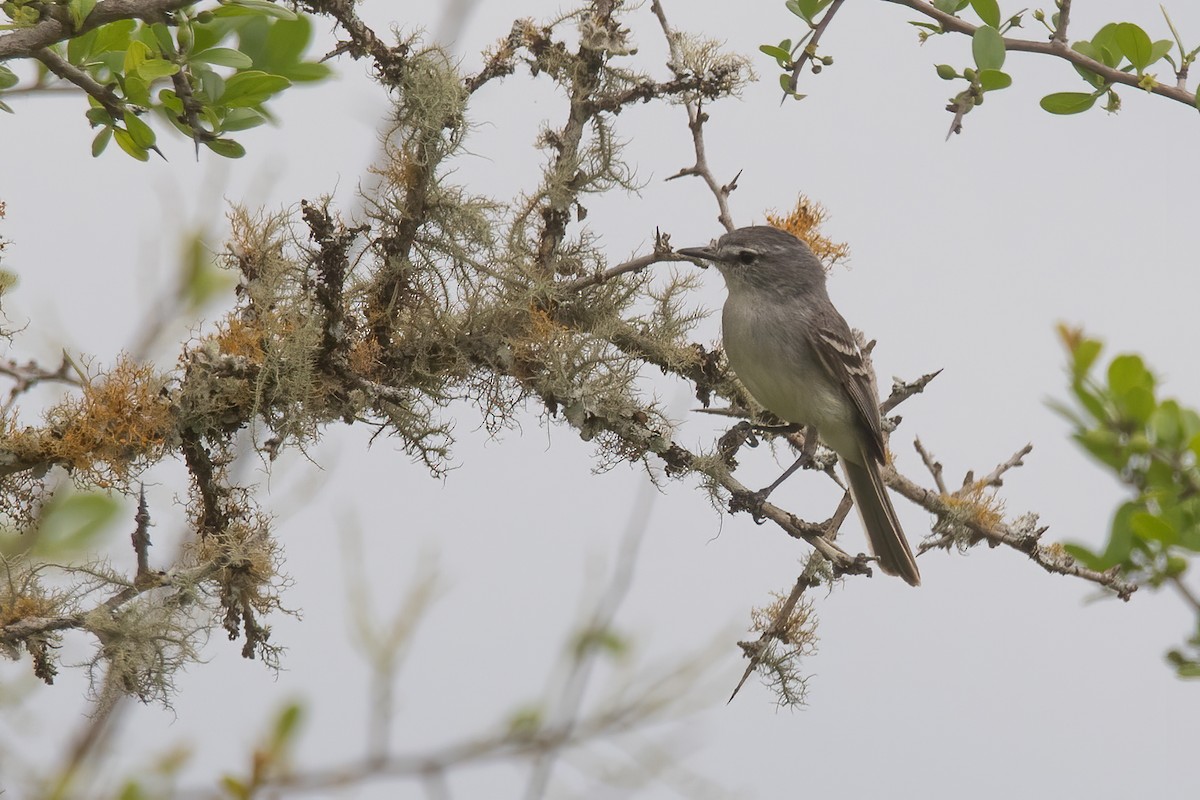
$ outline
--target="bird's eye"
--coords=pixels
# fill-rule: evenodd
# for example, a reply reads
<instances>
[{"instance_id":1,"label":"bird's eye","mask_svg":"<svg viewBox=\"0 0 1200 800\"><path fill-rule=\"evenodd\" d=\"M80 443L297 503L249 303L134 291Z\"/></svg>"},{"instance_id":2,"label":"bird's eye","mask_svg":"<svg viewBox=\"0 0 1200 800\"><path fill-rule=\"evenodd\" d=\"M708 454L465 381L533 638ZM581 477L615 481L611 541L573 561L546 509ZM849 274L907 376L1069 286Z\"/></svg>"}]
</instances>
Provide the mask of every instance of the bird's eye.
<instances>
[{"instance_id":1,"label":"bird's eye","mask_svg":"<svg viewBox=\"0 0 1200 800\"><path fill-rule=\"evenodd\" d=\"M756 261L757 255L753 250L742 250L738 256L738 261L742 264L747 266L752 264Z\"/></svg>"}]
</instances>

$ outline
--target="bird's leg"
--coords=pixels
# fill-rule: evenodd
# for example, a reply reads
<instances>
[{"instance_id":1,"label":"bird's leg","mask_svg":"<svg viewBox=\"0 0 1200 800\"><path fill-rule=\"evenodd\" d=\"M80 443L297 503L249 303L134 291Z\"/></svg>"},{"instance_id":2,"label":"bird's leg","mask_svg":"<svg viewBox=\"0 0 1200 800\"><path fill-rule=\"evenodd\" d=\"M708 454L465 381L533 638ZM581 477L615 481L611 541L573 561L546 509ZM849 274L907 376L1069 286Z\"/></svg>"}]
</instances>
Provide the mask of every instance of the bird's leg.
<instances>
[{"instance_id":1,"label":"bird's leg","mask_svg":"<svg viewBox=\"0 0 1200 800\"><path fill-rule=\"evenodd\" d=\"M768 486L755 492L745 494L731 498L730 505L731 513L741 510L749 511L756 523L760 524L766 520L761 514L762 506L773 491L789 477L798 470L812 465L817 447L818 435L815 426L809 425L805 430L804 442L800 455L793 464L786 469L781 476ZM790 425L785 427L790 432L797 430L802 426Z\"/></svg>"}]
</instances>

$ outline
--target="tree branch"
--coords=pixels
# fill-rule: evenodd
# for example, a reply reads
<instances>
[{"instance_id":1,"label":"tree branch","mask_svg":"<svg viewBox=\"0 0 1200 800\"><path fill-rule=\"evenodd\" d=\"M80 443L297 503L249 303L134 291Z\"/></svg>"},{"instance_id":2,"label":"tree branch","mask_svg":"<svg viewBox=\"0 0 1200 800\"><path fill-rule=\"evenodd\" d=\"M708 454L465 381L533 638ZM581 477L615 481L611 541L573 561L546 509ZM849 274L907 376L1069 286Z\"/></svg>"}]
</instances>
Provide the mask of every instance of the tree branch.
<instances>
[{"instance_id":1,"label":"tree branch","mask_svg":"<svg viewBox=\"0 0 1200 800\"><path fill-rule=\"evenodd\" d=\"M112 22L125 19L140 19L149 22L167 21L171 12L196 4L201 0L104 0L96 5L80 27L76 29L66 20L49 17L28 28L22 28L0 36L0 61L16 58L34 57L35 53L53 44L82 34Z\"/></svg>"},{"instance_id":2,"label":"tree branch","mask_svg":"<svg viewBox=\"0 0 1200 800\"><path fill-rule=\"evenodd\" d=\"M722 185L717 181L708 164L702 125L710 118L702 109L702 102L698 99L684 103L688 118L688 126L692 133L695 161L692 167L684 168L666 180L687 176L697 176L702 178L714 196L719 210L718 220L727 232L736 228L728 206L728 197L736 188L741 171L728 183ZM679 34L671 28L660 0L653 0L651 8L658 20L668 44L671 58L668 65L679 79L686 75L680 68L682 57L678 42Z\"/></svg>"},{"instance_id":3,"label":"tree branch","mask_svg":"<svg viewBox=\"0 0 1200 800\"><path fill-rule=\"evenodd\" d=\"M1194 93L1182 88L1161 83L1133 73L1129 73L1090 58L1069 47L1063 39L1053 39L1047 42L1004 37L1005 51L1034 53L1056 57L1095 73L1109 83L1126 85L1156 94L1194 108L1196 102ZM924 0L881 0L885 2L907 7L938 22L944 30L971 36L980 27L953 15L943 12ZM1065 28L1065 16L1060 16L1060 28Z\"/></svg>"},{"instance_id":4,"label":"tree branch","mask_svg":"<svg viewBox=\"0 0 1200 800\"><path fill-rule=\"evenodd\" d=\"M843 4L845 0L835 0L830 5L819 22L813 30L811 38L793 65L790 81L791 90L795 92L802 68L812 59L816 52L817 45L828 27L834 16Z\"/></svg>"}]
</instances>

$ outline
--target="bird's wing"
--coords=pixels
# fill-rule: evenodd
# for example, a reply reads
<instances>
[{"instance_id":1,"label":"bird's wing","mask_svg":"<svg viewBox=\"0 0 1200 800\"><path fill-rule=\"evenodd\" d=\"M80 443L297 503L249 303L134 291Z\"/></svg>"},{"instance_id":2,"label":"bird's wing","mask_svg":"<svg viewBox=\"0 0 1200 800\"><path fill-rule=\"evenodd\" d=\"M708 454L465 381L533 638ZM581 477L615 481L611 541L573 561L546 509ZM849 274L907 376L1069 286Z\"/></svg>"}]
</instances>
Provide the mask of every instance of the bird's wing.
<instances>
[{"instance_id":1,"label":"bird's wing","mask_svg":"<svg viewBox=\"0 0 1200 800\"><path fill-rule=\"evenodd\" d=\"M810 345L822 366L851 399L862 427L867 434L867 447L869 454L881 463L886 463L886 452L873 372L866 362L846 322L839 316L835 319L827 319L809 328Z\"/></svg>"}]
</instances>

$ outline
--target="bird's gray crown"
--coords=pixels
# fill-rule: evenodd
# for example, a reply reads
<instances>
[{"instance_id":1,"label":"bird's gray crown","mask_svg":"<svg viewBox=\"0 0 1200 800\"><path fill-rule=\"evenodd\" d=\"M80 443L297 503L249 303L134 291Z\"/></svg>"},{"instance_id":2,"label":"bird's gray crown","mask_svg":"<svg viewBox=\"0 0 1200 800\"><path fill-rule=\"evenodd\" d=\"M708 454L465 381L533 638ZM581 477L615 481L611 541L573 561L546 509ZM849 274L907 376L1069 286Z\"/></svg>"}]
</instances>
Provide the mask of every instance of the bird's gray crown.
<instances>
[{"instance_id":1,"label":"bird's gray crown","mask_svg":"<svg viewBox=\"0 0 1200 800\"><path fill-rule=\"evenodd\" d=\"M820 261L803 241L788 232L769 226L750 226L737 229L724 235L708 247L680 249L680 253L713 262L722 272L731 291L747 288L788 294L824 289L825 271Z\"/></svg>"}]
</instances>

